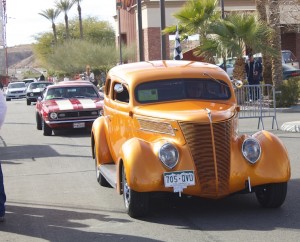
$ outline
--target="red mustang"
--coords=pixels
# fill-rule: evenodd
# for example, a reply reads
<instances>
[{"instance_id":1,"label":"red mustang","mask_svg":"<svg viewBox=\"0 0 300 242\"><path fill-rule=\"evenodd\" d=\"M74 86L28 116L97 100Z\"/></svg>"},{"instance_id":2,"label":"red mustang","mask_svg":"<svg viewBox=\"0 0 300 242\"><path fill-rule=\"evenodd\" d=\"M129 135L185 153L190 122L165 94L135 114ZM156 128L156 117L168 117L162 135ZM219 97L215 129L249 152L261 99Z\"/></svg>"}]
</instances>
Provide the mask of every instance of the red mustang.
<instances>
[{"instance_id":1,"label":"red mustang","mask_svg":"<svg viewBox=\"0 0 300 242\"><path fill-rule=\"evenodd\" d=\"M38 130L43 130L43 134L46 136L52 135L52 130L60 129L81 128L91 127L94 120L102 114L103 99L100 95L99 90L91 83L87 81L63 81L56 85L52 85L47 87L41 97L38 98L36 105L36 122Z\"/></svg>"}]
</instances>

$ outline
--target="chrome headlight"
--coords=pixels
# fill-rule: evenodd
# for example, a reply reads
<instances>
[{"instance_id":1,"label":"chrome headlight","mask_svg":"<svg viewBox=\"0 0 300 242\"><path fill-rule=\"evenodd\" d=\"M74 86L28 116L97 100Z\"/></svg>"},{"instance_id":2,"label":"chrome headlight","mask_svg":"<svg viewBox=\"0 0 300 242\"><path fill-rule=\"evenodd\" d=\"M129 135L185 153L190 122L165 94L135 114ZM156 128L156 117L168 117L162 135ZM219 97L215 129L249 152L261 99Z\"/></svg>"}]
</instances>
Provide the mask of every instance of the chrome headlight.
<instances>
[{"instance_id":1,"label":"chrome headlight","mask_svg":"<svg viewBox=\"0 0 300 242\"><path fill-rule=\"evenodd\" d=\"M242 145L242 151L243 155L247 161L248 160L251 164L255 164L260 157L261 153L261 147L259 143L256 139L252 138L245 139Z\"/></svg>"},{"instance_id":2,"label":"chrome headlight","mask_svg":"<svg viewBox=\"0 0 300 242\"><path fill-rule=\"evenodd\" d=\"M160 159L162 163L170 169L174 168L176 165L179 159L179 153L177 149L173 144L169 143L166 143L161 146L161 147L158 154Z\"/></svg>"},{"instance_id":3,"label":"chrome headlight","mask_svg":"<svg viewBox=\"0 0 300 242\"><path fill-rule=\"evenodd\" d=\"M54 113L50 113L50 118L53 119L57 119L58 115L57 117L57 113L53 112Z\"/></svg>"}]
</instances>

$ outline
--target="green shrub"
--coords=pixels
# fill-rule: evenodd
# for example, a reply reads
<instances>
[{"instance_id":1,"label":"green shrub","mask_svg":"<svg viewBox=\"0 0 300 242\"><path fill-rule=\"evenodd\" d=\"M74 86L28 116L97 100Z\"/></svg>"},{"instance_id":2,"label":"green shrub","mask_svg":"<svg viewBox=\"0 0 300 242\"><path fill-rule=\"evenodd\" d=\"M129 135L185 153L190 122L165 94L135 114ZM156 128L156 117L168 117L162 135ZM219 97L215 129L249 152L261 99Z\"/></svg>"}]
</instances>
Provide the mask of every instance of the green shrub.
<instances>
[{"instance_id":1,"label":"green shrub","mask_svg":"<svg viewBox=\"0 0 300 242\"><path fill-rule=\"evenodd\" d=\"M276 93L276 106L279 107L289 107L293 105L297 104L298 100L300 96L300 77L296 77L285 80L284 80L282 85L278 87L276 91L279 91L277 95Z\"/></svg>"}]
</instances>

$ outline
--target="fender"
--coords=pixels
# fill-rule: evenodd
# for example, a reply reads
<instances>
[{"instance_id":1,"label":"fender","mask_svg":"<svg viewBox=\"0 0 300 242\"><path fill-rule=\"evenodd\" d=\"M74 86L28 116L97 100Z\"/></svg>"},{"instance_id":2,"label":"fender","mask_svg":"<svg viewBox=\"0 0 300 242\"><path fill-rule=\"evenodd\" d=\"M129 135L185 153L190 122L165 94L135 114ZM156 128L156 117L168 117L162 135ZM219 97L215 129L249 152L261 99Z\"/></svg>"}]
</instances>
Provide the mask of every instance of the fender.
<instances>
[{"instance_id":1,"label":"fender","mask_svg":"<svg viewBox=\"0 0 300 242\"><path fill-rule=\"evenodd\" d=\"M122 160L127 176L127 181L130 188L134 190L139 192L143 192L152 191L158 189L161 185L161 175L164 170L164 168L157 155L154 148L152 143L146 142L140 139L136 138L132 138L123 144L121 152ZM120 180L122 171L121 162L118 168L119 180L117 184L121 184Z\"/></svg>"},{"instance_id":2,"label":"fender","mask_svg":"<svg viewBox=\"0 0 300 242\"><path fill-rule=\"evenodd\" d=\"M232 154L230 186L230 192L235 192L241 190L245 187L245 182L249 177L251 181L251 186L256 186L264 184L286 182L290 179L291 175L291 171L290 162L287 151L282 141L272 133L263 130L256 133L251 136L256 138L259 142L261 146L261 156L259 160L254 164L250 164L243 156L241 151L242 143L246 138L251 137L248 135L243 135L238 138L235 143L231 153Z\"/></svg>"},{"instance_id":3,"label":"fender","mask_svg":"<svg viewBox=\"0 0 300 242\"><path fill-rule=\"evenodd\" d=\"M93 122L91 139L92 155L94 159L97 155L97 159L100 164L111 163L112 163L112 159L107 140L106 132L107 130L107 126L106 121L104 116L100 116L102 117L99 117ZM94 148L95 147L96 153L95 155Z\"/></svg>"}]
</instances>

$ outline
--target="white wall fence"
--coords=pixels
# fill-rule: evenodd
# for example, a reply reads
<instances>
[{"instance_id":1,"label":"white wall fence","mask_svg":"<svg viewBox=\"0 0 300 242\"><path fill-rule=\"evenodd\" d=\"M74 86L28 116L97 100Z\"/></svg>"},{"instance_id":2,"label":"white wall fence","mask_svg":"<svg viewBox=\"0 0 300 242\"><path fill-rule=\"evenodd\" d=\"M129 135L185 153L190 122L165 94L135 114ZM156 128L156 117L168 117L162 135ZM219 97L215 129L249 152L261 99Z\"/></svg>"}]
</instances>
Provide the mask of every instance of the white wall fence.
<instances>
[{"instance_id":1,"label":"white wall fence","mask_svg":"<svg viewBox=\"0 0 300 242\"><path fill-rule=\"evenodd\" d=\"M273 85L267 84L261 85L244 85L240 88L236 88L235 92L238 104L240 106L239 119L252 118L258 118L258 124L257 128L259 129L261 124L263 130L264 128L263 118L272 118L272 129L274 129L274 124L276 124L276 129L278 129L278 125L276 117L276 108L275 89Z\"/></svg>"}]
</instances>

